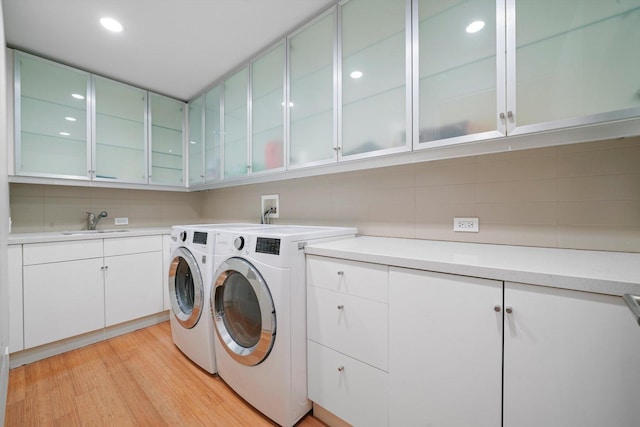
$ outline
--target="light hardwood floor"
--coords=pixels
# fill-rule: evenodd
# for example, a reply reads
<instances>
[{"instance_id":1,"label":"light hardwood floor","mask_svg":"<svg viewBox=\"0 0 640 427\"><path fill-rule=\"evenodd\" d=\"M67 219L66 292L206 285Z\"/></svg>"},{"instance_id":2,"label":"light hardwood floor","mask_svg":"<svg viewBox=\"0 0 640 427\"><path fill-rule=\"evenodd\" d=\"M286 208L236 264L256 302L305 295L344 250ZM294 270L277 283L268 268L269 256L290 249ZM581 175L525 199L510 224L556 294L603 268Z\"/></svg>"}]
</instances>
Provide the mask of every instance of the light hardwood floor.
<instances>
[{"instance_id":1,"label":"light hardwood floor","mask_svg":"<svg viewBox=\"0 0 640 427\"><path fill-rule=\"evenodd\" d=\"M5 426L121 426L271 426L275 425L241 399L219 378L203 371L185 357L172 342L169 321L160 324L11 370L9 378L9 388ZM304 427L320 427L326 425L308 414L297 426Z\"/></svg>"}]
</instances>

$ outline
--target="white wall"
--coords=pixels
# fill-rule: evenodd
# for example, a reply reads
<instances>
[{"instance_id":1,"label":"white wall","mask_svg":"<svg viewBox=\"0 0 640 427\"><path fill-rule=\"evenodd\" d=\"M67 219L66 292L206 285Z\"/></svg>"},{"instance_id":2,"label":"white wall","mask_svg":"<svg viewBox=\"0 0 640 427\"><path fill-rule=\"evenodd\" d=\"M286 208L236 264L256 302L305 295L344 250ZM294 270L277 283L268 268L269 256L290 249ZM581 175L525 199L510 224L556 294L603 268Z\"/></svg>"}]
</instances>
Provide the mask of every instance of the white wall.
<instances>
[{"instance_id":1,"label":"white wall","mask_svg":"<svg viewBox=\"0 0 640 427\"><path fill-rule=\"evenodd\" d=\"M9 230L9 206L7 172L7 152L8 146L7 123L7 108L6 80L6 63L3 49L0 59L0 183L0 349L2 360L0 374L0 425L4 425L4 420L8 381L8 370L9 364L8 355L9 335L8 294L7 257L7 238ZM0 46L4 47L6 45L4 33L4 21L2 11L2 5L0 1Z\"/></svg>"}]
</instances>

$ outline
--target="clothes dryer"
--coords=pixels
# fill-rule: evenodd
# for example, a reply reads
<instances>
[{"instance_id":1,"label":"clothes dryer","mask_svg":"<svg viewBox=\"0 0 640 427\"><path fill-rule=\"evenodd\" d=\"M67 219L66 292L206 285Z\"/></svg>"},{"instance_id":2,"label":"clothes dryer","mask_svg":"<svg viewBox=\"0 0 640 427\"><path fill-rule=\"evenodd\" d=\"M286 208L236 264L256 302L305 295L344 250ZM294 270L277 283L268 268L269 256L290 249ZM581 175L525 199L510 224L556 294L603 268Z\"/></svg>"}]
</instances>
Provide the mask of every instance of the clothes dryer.
<instances>
[{"instance_id":1,"label":"clothes dryer","mask_svg":"<svg viewBox=\"0 0 640 427\"><path fill-rule=\"evenodd\" d=\"M355 236L356 228L286 226L272 226L271 228L222 230L216 232L214 285L210 295L212 315L216 335L215 346L218 375L245 400L272 420L283 426L292 426L312 408L307 398L306 343L306 269L304 247L307 242L317 242Z\"/></svg>"},{"instance_id":2,"label":"clothes dryer","mask_svg":"<svg viewBox=\"0 0 640 427\"><path fill-rule=\"evenodd\" d=\"M216 373L212 320L209 314L209 294L213 277L213 260L215 245L215 230L224 228L251 227L253 224L204 224L202 225L177 225L172 228L170 245L171 257L168 274L169 278L170 321L173 342L184 354L208 373Z\"/></svg>"}]
</instances>

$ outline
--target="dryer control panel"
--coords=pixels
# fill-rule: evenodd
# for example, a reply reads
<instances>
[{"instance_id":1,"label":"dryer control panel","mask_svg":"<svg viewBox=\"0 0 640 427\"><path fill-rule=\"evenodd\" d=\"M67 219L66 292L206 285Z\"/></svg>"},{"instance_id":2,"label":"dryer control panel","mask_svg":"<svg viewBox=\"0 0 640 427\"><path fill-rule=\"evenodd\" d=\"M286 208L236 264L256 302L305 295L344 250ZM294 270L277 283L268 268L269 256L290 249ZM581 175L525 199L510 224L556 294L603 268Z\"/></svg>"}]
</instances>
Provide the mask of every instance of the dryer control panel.
<instances>
[{"instance_id":1,"label":"dryer control panel","mask_svg":"<svg viewBox=\"0 0 640 427\"><path fill-rule=\"evenodd\" d=\"M260 253L278 255L280 254L280 247L281 239L277 238L272 238L258 237L257 239L255 252Z\"/></svg>"}]
</instances>

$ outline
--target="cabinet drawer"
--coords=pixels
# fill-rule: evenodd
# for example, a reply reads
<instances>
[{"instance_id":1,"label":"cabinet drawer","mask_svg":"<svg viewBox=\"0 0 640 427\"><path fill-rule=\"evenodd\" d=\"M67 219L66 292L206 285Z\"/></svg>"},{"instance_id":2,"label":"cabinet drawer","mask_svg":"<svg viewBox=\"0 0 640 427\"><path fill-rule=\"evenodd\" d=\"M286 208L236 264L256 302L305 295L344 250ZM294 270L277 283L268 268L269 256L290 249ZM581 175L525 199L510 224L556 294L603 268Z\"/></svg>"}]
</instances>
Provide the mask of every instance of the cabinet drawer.
<instances>
[{"instance_id":1,"label":"cabinet drawer","mask_svg":"<svg viewBox=\"0 0 640 427\"><path fill-rule=\"evenodd\" d=\"M162 251L162 235L157 235L155 236L129 237L127 238L112 238L104 240L104 256L122 255L156 251Z\"/></svg>"},{"instance_id":2,"label":"cabinet drawer","mask_svg":"<svg viewBox=\"0 0 640 427\"><path fill-rule=\"evenodd\" d=\"M81 259L100 258L103 256L103 239L90 240L72 241L49 243L35 243L23 245L23 261L24 265L40 264L64 261L69 261Z\"/></svg>"},{"instance_id":3,"label":"cabinet drawer","mask_svg":"<svg viewBox=\"0 0 640 427\"><path fill-rule=\"evenodd\" d=\"M318 287L308 287L308 308L307 312L308 320L308 338L343 353L388 372L388 308L387 304L343 294Z\"/></svg>"},{"instance_id":4,"label":"cabinet drawer","mask_svg":"<svg viewBox=\"0 0 640 427\"><path fill-rule=\"evenodd\" d=\"M309 399L317 403L345 421L356 426L388 426L388 374L382 371L318 344L312 341L308 341L308 391Z\"/></svg>"},{"instance_id":5,"label":"cabinet drawer","mask_svg":"<svg viewBox=\"0 0 640 427\"><path fill-rule=\"evenodd\" d=\"M307 260L307 284L331 290L384 302L388 302L388 266L382 265L308 255Z\"/></svg>"}]
</instances>

